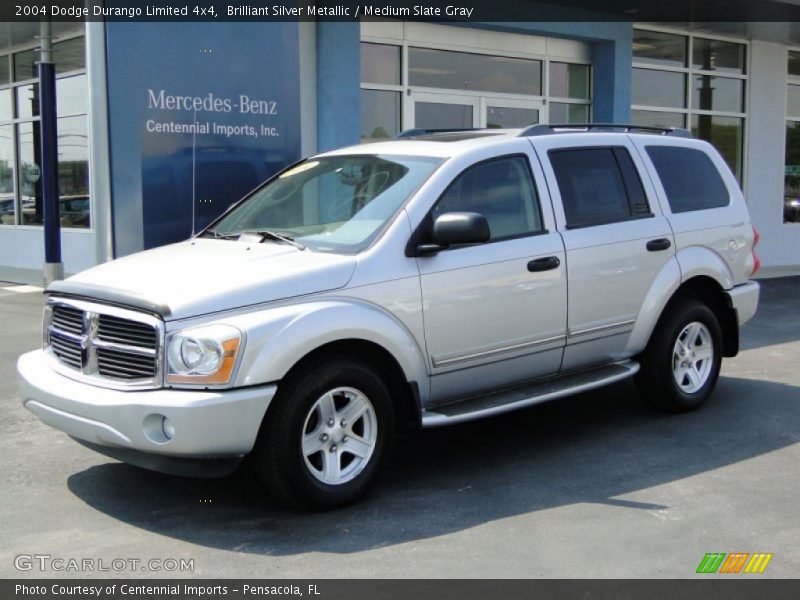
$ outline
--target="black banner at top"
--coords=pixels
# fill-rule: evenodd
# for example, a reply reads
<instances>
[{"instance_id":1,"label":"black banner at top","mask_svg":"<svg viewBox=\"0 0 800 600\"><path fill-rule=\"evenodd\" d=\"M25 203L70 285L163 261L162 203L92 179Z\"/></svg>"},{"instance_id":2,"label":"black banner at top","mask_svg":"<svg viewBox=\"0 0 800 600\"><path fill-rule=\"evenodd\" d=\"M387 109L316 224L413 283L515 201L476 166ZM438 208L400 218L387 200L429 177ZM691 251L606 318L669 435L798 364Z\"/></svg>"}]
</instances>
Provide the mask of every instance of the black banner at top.
<instances>
[{"instance_id":1,"label":"black banner at top","mask_svg":"<svg viewBox=\"0 0 800 600\"><path fill-rule=\"evenodd\" d=\"M354 21L388 18L394 19L475 23L484 22L613 21L691 23L712 22L800 22L800 6L791 2L774 0L456 0L31 0L4 0L0 5L0 21L11 22L35 21L45 19L58 22L81 21L275 21Z\"/></svg>"}]
</instances>

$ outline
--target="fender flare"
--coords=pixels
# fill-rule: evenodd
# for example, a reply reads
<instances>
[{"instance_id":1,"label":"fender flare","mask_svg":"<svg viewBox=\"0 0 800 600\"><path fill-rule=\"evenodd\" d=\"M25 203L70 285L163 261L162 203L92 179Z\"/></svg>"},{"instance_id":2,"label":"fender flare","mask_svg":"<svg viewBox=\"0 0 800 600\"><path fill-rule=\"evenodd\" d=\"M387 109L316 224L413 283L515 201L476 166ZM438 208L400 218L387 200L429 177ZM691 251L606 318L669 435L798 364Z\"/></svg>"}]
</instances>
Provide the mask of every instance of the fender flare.
<instances>
[{"instance_id":1,"label":"fender flare","mask_svg":"<svg viewBox=\"0 0 800 600\"><path fill-rule=\"evenodd\" d=\"M625 353L629 355L637 355L645 349L658 321L667 305L672 299L682 284L691 279L702 276L714 279L724 290L734 287L734 279L731 270L720 255L706 247L692 246L680 250L664 264L654 280L643 302L633 330L629 338Z\"/></svg>"},{"instance_id":2,"label":"fender flare","mask_svg":"<svg viewBox=\"0 0 800 600\"><path fill-rule=\"evenodd\" d=\"M236 377L236 386L250 386L279 381L303 358L315 350L329 343L346 340L359 340L377 344L392 355L402 370L407 382L415 381L420 387L420 394L427 395L428 374L423 351L414 336L397 318L375 304L349 299L321 299L310 302L284 306L246 315L230 321L247 331L247 346Z\"/></svg>"}]
</instances>

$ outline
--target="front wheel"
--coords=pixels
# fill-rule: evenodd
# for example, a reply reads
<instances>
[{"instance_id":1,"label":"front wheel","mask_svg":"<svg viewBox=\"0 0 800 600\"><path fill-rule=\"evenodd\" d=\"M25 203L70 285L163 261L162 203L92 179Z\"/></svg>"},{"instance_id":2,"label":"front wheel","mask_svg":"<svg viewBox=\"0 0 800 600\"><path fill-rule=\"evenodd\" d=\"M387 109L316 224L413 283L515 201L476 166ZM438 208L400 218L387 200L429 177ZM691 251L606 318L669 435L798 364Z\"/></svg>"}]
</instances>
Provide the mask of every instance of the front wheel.
<instances>
[{"instance_id":1,"label":"front wheel","mask_svg":"<svg viewBox=\"0 0 800 600\"><path fill-rule=\"evenodd\" d=\"M394 432L393 408L390 395L380 376L369 365L355 358L340 356L315 359L279 385L279 391L265 417L254 452L253 462L262 480L273 495L294 505L310 508L329 508L353 502L366 492L391 444Z\"/></svg>"},{"instance_id":2,"label":"front wheel","mask_svg":"<svg viewBox=\"0 0 800 600\"><path fill-rule=\"evenodd\" d=\"M711 394L718 378L721 365L722 337L718 320L712 310L700 301L691 299L679 299L670 306L660 320L642 357L640 371L636 379L640 393L645 400L662 409L672 412L690 411L699 408Z\"/></svg>"}]
</instances>

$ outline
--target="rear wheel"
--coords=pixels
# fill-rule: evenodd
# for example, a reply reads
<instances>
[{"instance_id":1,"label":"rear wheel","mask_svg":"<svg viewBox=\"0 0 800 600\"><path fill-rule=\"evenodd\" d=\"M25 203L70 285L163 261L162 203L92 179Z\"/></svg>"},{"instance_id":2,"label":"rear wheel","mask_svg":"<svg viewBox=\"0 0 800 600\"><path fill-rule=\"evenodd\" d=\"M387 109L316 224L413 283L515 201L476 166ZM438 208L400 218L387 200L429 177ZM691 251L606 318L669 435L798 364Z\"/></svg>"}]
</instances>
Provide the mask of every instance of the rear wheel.
<instances>
[{"instance_id":1,"label":"rear wheel","mask_svg":"<svg viewBox=\"0 0 800 600\"><path fill-rule=\"evenodd\" d=\"M677 300L669 306L659 322L641 359L641 369L636 379L640 393L645 400L663 410L678 412L698 409L712 393L720 372L722 349L722 337L719 323L714 313L708 306L697 300L684 298Z\"/></svg>"},{"instance_id":2,"label":"rear wheel","mask_svg":"<svg viewBox=\"0 0 800 600\"><path fill-rule=\"evenodd\" d=\"M273 495L292 504L309 508L329 508L353 502L367 491L393 439L394 419L390 394L378 373L363 361L345 356L335 356L313 360L281 384L262 425L252 461L259 476Z\"/></svg>"}]
</instances>

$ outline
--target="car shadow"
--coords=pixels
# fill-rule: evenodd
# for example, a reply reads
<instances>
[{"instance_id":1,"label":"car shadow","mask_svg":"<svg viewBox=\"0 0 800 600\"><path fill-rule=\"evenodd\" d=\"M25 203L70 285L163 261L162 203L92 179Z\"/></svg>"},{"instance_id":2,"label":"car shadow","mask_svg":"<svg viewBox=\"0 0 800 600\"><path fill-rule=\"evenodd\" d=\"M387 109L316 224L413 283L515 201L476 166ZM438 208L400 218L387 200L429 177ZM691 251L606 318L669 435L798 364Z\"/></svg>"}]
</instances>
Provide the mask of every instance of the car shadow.
<instances>
[{"instance_id":1,"label":"car shadow","mask_svg":"<svg viewBox=\"0 0 800 600\"><path fill-rule=\"evenodd\" d=\"M281 505L262 494L245 470L222 480L196 480L165 476L117 463L100 464L68 477L68 487L75 495L96 510L135 527L207 547L266 555L289 555L308 552L350 553L444 535L507 517L577 503L601 503L638 510L657 511L668 507L618 497L729 465L796 443L800 422L800 388L771 382L722 377L713 396L700 412L666 416L647 409L630 382L481 421L425 432L411 439L398 441L372 494L358 504L329 512L303 513Z\"/></svg>"}]
</instances>

